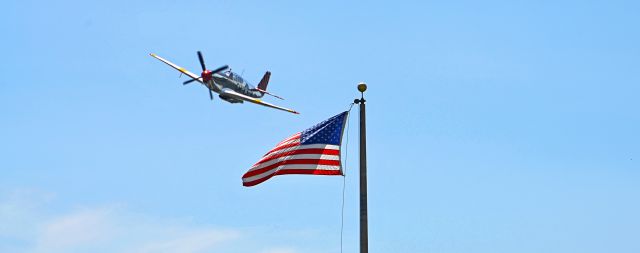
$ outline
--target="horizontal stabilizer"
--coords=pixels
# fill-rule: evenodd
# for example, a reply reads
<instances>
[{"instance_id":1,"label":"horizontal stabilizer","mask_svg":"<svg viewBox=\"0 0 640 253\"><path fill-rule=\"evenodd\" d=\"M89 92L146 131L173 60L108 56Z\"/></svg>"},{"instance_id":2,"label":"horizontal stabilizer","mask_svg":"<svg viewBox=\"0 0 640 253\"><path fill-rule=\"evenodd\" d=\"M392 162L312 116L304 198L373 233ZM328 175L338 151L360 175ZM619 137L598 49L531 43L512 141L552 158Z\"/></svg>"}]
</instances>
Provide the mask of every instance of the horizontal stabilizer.
<instances>
[{"instance_id":1,"label":"horizontal stabilizer","mask_svg":"<svg viewBox=\"0 0 640 253\"><path fill-rule=\"evenodd\" d=\"M274 94L270 93L265 90L258 88L254 88L256 89L250 89L253 91L258 91L264 93L282 100L283 100L285 99L281 97Z\"/></svg>"}]
</instances>

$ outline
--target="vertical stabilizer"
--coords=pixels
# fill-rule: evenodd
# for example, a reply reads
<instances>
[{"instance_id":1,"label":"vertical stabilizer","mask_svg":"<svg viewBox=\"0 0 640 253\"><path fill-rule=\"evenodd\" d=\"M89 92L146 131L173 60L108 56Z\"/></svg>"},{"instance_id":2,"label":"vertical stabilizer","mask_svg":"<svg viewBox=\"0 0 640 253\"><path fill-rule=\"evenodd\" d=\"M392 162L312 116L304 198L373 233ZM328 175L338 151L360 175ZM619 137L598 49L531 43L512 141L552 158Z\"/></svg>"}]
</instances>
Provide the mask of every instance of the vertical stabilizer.
<instances>
[{"instance_id":1,"label":"vertical stabilizer","mask_svg":"<svg viewBox=\"0 0 640 253\"><path fill-rule=\"evenodd\" d=\"M266 91L267 90L267 86L270 78L271 72L267 71L264 75L263 77L259 83L257 87L258 89L262 91Z\"/></svg>"}]
</instances>

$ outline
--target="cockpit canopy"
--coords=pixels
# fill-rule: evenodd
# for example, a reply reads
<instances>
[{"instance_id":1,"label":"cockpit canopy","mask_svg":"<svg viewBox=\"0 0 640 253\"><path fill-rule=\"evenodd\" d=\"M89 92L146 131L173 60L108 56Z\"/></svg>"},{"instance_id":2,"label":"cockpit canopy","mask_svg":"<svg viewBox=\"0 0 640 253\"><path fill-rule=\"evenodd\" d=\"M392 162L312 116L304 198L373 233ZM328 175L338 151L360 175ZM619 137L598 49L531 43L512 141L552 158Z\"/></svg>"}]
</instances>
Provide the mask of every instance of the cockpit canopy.
<instances>
[{"instance_id":1,"label":"cockpit canopy","mask_svg":"<svg viewBox=\"0 0 640 253\"><path fill-rule=\"evenodd\" d=\"M253 88L253 86L246 81L239 75L238 74L231 71L226 71L222 74L226 77L230 79L234 80L239 83L246 84L249 88Z\"/></svg>"}]
</instances>

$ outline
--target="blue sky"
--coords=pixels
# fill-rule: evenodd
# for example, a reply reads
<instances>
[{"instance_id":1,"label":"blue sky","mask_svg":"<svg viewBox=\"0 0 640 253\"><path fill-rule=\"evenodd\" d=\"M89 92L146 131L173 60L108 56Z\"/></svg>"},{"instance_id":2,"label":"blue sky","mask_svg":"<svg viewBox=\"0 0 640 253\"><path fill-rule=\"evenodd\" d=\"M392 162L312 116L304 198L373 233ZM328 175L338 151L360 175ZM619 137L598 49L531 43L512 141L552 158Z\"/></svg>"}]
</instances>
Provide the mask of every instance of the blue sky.
<instances>
[{"instance_id":1,"label":"blue sky","mask_svg":"<svg viewBox=\"0 0 640 253\"><path fill-rule=\"evenodd\" d=\"M10 1L0 10L1 52L3 64L0 86L0 252L261 252L265 253L340 252L340 212L342 181L341 177L281 176L249 189L241 186L241 175L267 150L284 138L342 111L358 96L355 87L359 81L367 81L370 252L638 252L640 227L640 163L639 71L640 67L640 5L633 1L325 1L321 2L255 1ZM209 68L226 64L256 84L266 69L273 72L269 90L287 99L275 102L302 112L297 116L252 105L232 105L216 99L211 103L203 86L182 86L178 73L147 55L153 52L197 73L196 50L202 50ZM347 169L344 252L358 251L357 118L354 112L350 122Z\"/></svg>"}]
</instances>

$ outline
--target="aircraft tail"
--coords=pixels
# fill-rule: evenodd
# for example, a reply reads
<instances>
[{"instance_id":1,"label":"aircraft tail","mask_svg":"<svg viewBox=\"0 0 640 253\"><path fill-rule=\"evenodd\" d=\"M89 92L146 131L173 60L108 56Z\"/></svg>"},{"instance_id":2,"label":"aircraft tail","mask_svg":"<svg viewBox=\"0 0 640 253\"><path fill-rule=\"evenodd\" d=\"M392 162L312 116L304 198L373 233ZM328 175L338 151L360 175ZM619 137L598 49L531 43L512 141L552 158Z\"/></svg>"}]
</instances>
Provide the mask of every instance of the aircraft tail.
<instances>
[{"instance_id":1,"label":"aircraft tail","mask_svg":"<svg viewBox=\"0 0 640 253\"><path fill-rule=\"evenodd\" d=\"M264 75L263 77L259 83L257 87L259 90L264 91L266 92L268 83L270 78L271 72L267 71Z\"/></svg>"},{"instance_id":2,"label":"aircraft tail","mask_svg":"<svg viewBox=\"0 0 640 253\"><path fill-rule=\"evenodd\" d=\"M253 89L253 90L261 92L262 95L267 94L277 98L283 100L283 98L276 95L268 92L266 91L268 83L270 78L271 72L267 71L259 83L256 89Z\"/></svg>"}]
</instances>

